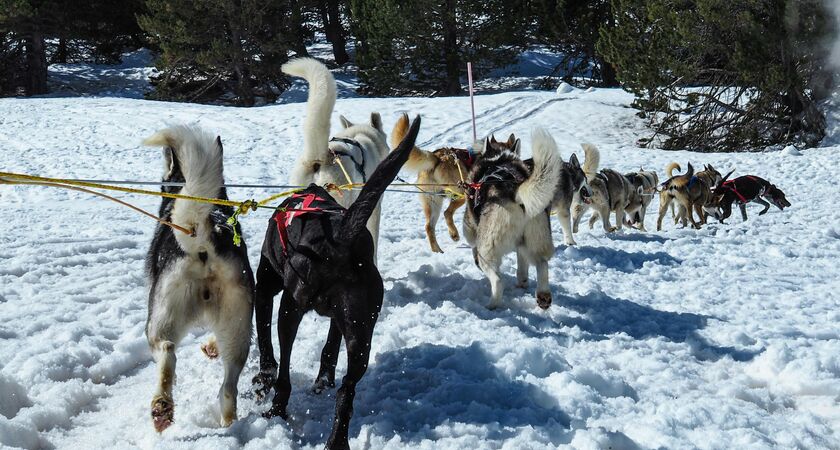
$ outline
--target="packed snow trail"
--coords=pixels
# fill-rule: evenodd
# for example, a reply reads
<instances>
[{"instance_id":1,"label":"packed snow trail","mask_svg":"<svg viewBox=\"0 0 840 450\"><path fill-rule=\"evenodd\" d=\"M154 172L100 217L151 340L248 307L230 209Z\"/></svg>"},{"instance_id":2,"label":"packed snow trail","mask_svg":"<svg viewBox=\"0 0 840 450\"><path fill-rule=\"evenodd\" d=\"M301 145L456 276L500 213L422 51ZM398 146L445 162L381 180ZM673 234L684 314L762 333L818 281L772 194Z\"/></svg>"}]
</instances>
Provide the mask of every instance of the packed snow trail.
<instances>
[{"instance_id":1,"label":"packed snow trail","mask_svg":"<svg viewBox=\"0 0 840 450\"><path fill-rule=\"evenodd\" d=\"M633 143L646 133L628 105L633 97L615 89L568 93L516 92L476 97L478 133L517 134L529 154L531 127L543 126L557 139L565 160L586 141L600 146L603 166L624 172L644 168L661 172L668 161L710 163L722 171L760 175L784 189L793 207L759 216L757 206L749 205L747 223L734 215L725 225L711 224L701 230L679 229L667 220L663 232L626 231L610 235L583 226L575 247L563 246L559 224L552 222L557 247L550 274L555 300L548 312L537 309L533 296L534 278L528 291L514 288L515 257L505 259L505 309L488 311L489 287L464 244L449 241L442 220L438 229L444 255L429 252L419 201L413 194L387 193L384 200L379 260L386 288L385 304L374 335L371 366L359 386L350 434L352 448L639 448L840 448L840 309L838 305L840 245L836 176L838 147L753 154L705 154L639 149ZM267 407L249 395L251 377L258 371L255 345L240 382L239 420L229 429L218 428L213 418L223 367L200 353L205 334L190 334L178 348L175 425L159 436L150 425L149 406L156 376L144 335L147 295L142 263L155 223L129 210L81 193L37 187L0 187L4 226L0 247L0 444L29 448L320 448L328 437L334 410L334 390L318 396L309 393L329 324L313 313L304 318L294 348L289 422L259 416ZM158 180L164 163L158 150L139 146L141 139L170 123L196 123L223 138L227 181L242 183L285 183L302 143L303 102L246 109L109 98L0 99L0 169L59 177ZM470 144L469 112L465 98L339 99L332 122L338 127L338 113L358 122L379 110L388 130L401 112L423 115L420 140L425 148ZM257 211L242 218L252 264L256 264L268 214ZM231 199L263 198L264 190L230 189ZM144 209L156 210L159 199L121 195ZM659 199L654 199L645 222L654 229Z\"/></svg>"}]
</instances>

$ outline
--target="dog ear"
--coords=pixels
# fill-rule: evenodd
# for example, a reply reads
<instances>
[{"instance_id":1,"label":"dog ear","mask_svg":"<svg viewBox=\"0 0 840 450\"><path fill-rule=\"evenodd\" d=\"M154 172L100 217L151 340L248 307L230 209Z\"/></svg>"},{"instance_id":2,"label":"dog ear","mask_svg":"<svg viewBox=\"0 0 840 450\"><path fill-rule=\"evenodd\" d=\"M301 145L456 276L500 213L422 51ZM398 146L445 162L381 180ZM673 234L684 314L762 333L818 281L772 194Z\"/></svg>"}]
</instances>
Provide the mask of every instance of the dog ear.
<instances>
[{"instance_id":1,"label":"dog ear","mask_svg":"<svg viewBox=\"0 0 840 450\"><path fill-rule=\"evenodd\" d=\"M488 150L490 149L490 139L486 138L485 139L483 144L482 153L484 154L488 154ZM492 141L495 142L495 140Z\"/></svg>"},{"instance_id":2,"label":"dog ear","mask_svg":"<svg viewBox=\"0 0 840 450\"><path fill-rule=\"evenodd\" d=\"M515 139L512 146L512 151L518 156L520 155L521 149L521 140L519 139ZM513 137L513 135L510 136Z\"/></svg>"},{"instance_id":3,"label":"dog ear","mask_svg":"<svg viewBox=\"0 0 840 450\"><path fill-rule=\"evenodd\" d=\"M728 180L730 176L734 173L735 169L733 169L722 178L719 184L719 186L723 184L724 182Z\"/></svg>"},{"instance_id":4,"label":"dog ear","mask_svg":"<svg viewBox=\"0 0 840 450\"><path fill-rule=\"evenodd\" d=\"M497 142L495 138L494 134L491 134L491 142L492 144L496 144Z\"/></svg>"},{"instance_id":5,"label":"dog ear","mask_svg":"<svg viewBox=\"0 0 840 450\"><path fill-rule=\"evenodd\" d=\"M569 161L573 169L580 169L581 167L578 159L576 154L574 153L573 153Z\"/></svg>"},{"instance_id":6,"label":"dog ear","mask_svg":"<svg viewBox=\"0 0 840 450\"><path fill-rule=\"evenodd\" d=\"M179 164L173 148L169 146L163 147L164 165L164 174L163 179L168 180L172 178L172 177L179 172Z\"/></svg>"},{"instance_id":7,"label":"dog ear","mask_svg":"<svg viewBox=\"0 0 840 450\"><path fill-rule=\"evenodd\" d=\"M221 137L217 135L217 137L215 141L215 145L217 146L219 150L221 155L223 155L223 147L221 139Z\"/></svg>"},{"instance_id":8,"label":"dog ear","mask_svg":"<svg viewBox=\"0 0 840 450\"><path fill-rule=\"evenodd\" d=\"M339 118L341 124L344 129L349 128L353 126L353 123L351 122L346 118L342 115L340 115Z\"/></svg>"},{"instance_id":9,"label":"dog ear","mask_svg":"<svg viewBox=\"0 0 840 450\"><path fill-rule=\"evenodd\" d=\"M511 133L507 141L507 146L510 148L512 148L518 140L519 139L516 139L514 134L512 133Z\"/></svg>"},{"instance_id":10,"label":"dog ear","mask_svg":"<svg viewBox=\"0 0 840 450\"><path fill-rule=\"evenodd\" d=\"M370 125L377 130L384 133L384 130L381 117L379 113L377 112L373 112L375 113L371 113L370 120Z\"/></svg>"}]
</instances>

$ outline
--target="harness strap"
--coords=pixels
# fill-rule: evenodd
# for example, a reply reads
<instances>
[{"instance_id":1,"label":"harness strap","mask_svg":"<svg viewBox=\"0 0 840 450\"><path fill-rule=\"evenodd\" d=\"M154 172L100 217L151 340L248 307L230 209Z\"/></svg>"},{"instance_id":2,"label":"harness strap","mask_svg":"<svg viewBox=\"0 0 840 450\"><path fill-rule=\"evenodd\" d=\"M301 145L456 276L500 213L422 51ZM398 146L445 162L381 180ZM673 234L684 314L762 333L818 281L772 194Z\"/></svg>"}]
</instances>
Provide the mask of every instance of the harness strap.
<instances>
[{"instance_id":1,"label":"harness strap","mask_svg":"<svg viewBox=\"0 0 840 450\"><path fill-rule=\"evenodd\" d=\"M322 208L311 206L314 201L324 201L324 199L315 195L316 194L296 194L292 195L291 199L304 199L297 208L279 208L273 218L277 224L282 249L284 256L288 254L287 248L288 240L287 228L296 216L301 216L307 213L313 212L315 213L324 211Z\"/></svg>"},{"instance_id":2,"label":"harness strap","mask_svg":"<svg viewBox=\"0 0 840 450\"><path fill-rule=\"evenodd\" d=\"M596 177L601 178L604 183L605 187L605 190L607 194L608 204L608 205L611 211L613 208L610 190L609 187L609 180L606 174L603 171L596 174Z\"/></svg>"},{"instance_id":3,"label":"harness strap","mask_svg":"<svg viewBox=\"0 0 840 450\"><path fill-rule=\"evenodd\" d=\"M734 184L734 180L728 180L722 184L722 186L727 188L731 191L736 195L740 202L745 204L749 202L748 201L736 188Z\"/></svg>"},{"instance_id":4,"label":"harness strap","mask_svg":"<svg viewBox=\"0 0 840 450\"><path fill-rule=\"evenodd\" d=\"M362 176L363 182L367 182L364 168L365 164L365 151L361 144L357 141L349 138L333 137L329 142L340 142L358 148L361 155L361 163L350 153L343 150L331 150L332 153L337 156L344 156L349 158L353 163L358 173Z\"/></svg>"}]
</instances>

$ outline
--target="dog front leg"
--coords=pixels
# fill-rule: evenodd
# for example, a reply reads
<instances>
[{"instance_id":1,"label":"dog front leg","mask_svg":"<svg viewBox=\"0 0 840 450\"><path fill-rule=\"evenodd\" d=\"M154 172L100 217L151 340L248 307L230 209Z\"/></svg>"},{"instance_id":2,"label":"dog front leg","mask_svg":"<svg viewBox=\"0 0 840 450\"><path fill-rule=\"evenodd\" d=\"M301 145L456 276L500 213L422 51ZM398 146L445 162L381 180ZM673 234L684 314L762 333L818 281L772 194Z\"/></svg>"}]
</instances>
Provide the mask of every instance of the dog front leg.
<instances>
[{"instance_id":1,"label":"dog front leg","mask_svg":"<svg viewBox=\"0 0 840 450\"><path fill-rule=\"evenodd\" d=\"M516 250L517 260L517 283L516 287L524 289L527 288L528 282L529 263L525 255L521 250Z\"/></svg>"},{"instance_id":2,"label":"dog front leg","mask_svg":"<svg viewBox=\"0 0 840 450\"><path fill-rule=\"evenodd\" d=\"M573 233L578 233L579 225L583 215L587 208L582 204L574 204L572 207L572 229Z\"/></svg>"},{"instance_id":3,"label":"dog front leg","mask_svg":"<svg viewBox=\"0 0 840 450\"><path fill-rule=\"evenodd\" d=\"M598 213L601 218L603 227L606 233L610 233L616 230L610 223L609 215L610 211L606 207L602 210L599 210ZM590 226L591 228L592 221L590 218Z\"/></svg>"},{"instance_id":4,"label":"dog front leg","mask_svg":"<svg viewBox=\"0 0 840 450\"><path fill-rule=\"evenodd\" d=\"M335 372L342 339L341 332L336 321L333 318L330 322L329 332L327 340L322 350L319 373L318 374L312 388L313 393L318 394L329 388L335 387Z\"/></svg>"},{"instance_id":5,"label":"dog front leg","mask_svg":"<svg viewBox=\"0 0 840 450\"><path fill-rule=\"evenodd\" d=\"M536 262L537 278L537 287L536 298L538 306L543 309L548 309L552 303L552 296L549 284L548 273L548 260L541 258Z\"/></svg>"},{"instance_id":6,"label":"dog front leg","mask_svg":"<svg viewBox=\"0 0 840 450\"><path fill-rule=\"evenodd\" d=\"M284 419L288 419L287 406L291 391L290 372L290 358L293 345L302 315L290 291L286 290L283 293L278 314L278 334L280 349L280 363L278 376L274 386L275 392L271 408L268 413L269 417L279 416Z\"/></svg>"},{"instance_id":7,"label":"dog front leg","mask_svg":"<svg viewBox=\"0 0 840 450\"><path fill-rule=\"evenodd\" d=\"M255 394L260 401L266 396L276 380L277 363L274 356L271 333L273 306L273 298L279 293L283 286L282 277L274 270L266 256L261 256L257 272L257 277L255 301L255 317L258 347L260 354L260 372L253 378L252 383Z\"/></svg>"},{"instance_id":8,"label":"dog front leg","mask_svg":"<svg viewBox=\"0 0 840 450\"><path fill-rule=\"evenodd\" d=\"M756 197L753 201L763 206L764 207L758 214L759 216L764 214L767 213L771 205L769 203L758 197Z\"/></svg>"},{"instance_id":9,"label":"dog front leg","mask_svg":"<svg viewBox=\"0 0 840 450\"><path fill-rule=\"evenodd\" d=\"M617 230L621 230L624 222L625 220L625 210L623 207L619 206L614 211L615 218L616 224L615 229Z\"/></svg>"},{"instance_id":10,"label":"dog front leg","mask_svg":"<svg viewBox=\"0 0 840 450\"><path fill-rule=\"evenodd\" d=\"M740 203L739 202L738 206L741 213L742 219L742 221L747 221L748 217L747 218L746 204Z\"/></svg>"},{"instance_id":11,"label":"dog front leg","mask_svg":"<svg viewBox=\"0 0 840 450\"><path fill-rule=\"evenodd\" d=\"M573 238L572 226L571 221L571 214L570 209L561 206L560 208L555 210L557 213L560 222L564 237L564 242L566 246L577 245Z\"/></svg>"}]
</instances>

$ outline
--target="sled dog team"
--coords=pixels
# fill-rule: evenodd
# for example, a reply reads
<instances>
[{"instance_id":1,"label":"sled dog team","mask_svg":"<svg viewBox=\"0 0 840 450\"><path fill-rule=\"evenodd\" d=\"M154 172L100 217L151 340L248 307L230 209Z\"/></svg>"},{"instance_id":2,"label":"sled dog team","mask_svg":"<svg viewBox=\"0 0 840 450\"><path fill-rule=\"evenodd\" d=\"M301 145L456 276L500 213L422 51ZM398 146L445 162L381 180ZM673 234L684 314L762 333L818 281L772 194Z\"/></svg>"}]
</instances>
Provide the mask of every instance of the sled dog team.
<instances>
[{"instance_id":1,"label":"sled dog team","mask_svg":"<svg viewBox=\"0 0 840 450\"><path fill-rule=\"evenodd\" d=\"M391 150L379 114L371 114L369 123L354 124L341 116L342 131L330 138L330 119L336 100L336 83L328 69L314 59L302 58L283 65L284 73L304 78L309 84L303 148L293 170L290 183L309 187L285 199L269 220L256 273L251 269L245 244L233 245L234 233L240 234L239 224L228 225L234 208L176 199L162 199L160 217L195 231L192 236L174 232L169 226L158 225L145 263L150 285L146 334L158 371L158 384L150 406L153 426L160 433L174 422L175 347L192 326L206 326L214 335L201 349L208 357L223 360L224 379L219 392L220 424L227 427L236 419L237 383L248 356L254 316L259 350L259 372L253 379L254 390L260 399L275 391L266 416L288 418L287 406L291 392L290 355L302 315L312 310L331 319L313 390L316 394L335 386L335 374L341 341L347 345L347 370L336 396L335 420L326 448L348 448L348 432L356 386L367 369L374 327L383 302L384 287L376 262L381 196L404 165L417 174L419 184L463 185L466 197L451 200L443 213L451 239L461 239L452 215L464 204L463 234L472 249L474 259L491 283L491 309L501 305L503 290L500 267L505 254L517 252L517 286L527 286L529 265L537 267L536 304L545 309L553 302L548 279L548 261L554 251L549 219L551 210L558 215L566 244L570 246L584 212L591 209L590 229L599 218L608 232L626 225L644 230L644 218L654 192L660 190L658 230L670 204L676 221L699 226L708 214L723 221L736 201L746 219L744 204L753 201L770 208L764 197L780 208L790 206L781 190L759 177L748 176L729 180L710 166L696 173L690 163L685 174L671 176L676 164L668 168L669 179L660 185L656 172L642 171L624 174L606 168L598 171L600 155L594 145L583 144L583 164L574 153L567 162L562 159L554 139L541 128L532 133L532 159L521 159L521 141L513 135L502 143L491 137L467 149L443 148L431 152L414 147L421 120L400 116L390 136ZM225 199L222 140L193 127L175 126L156 133L143 143L164 148L164 181L184 183L183 187L163 187L165 191L195 196ZM440 195L420 195L431 251L442 252L434 231L445 199ZM271 336L274 297L281 292L278 316L279 361L275 359ZM348 180L365 186L334 198L321 186L346 184ZM443 193L444 186L423 189L432 194Z\"/></svg>"}]
</instances>

